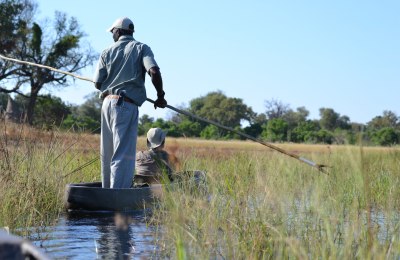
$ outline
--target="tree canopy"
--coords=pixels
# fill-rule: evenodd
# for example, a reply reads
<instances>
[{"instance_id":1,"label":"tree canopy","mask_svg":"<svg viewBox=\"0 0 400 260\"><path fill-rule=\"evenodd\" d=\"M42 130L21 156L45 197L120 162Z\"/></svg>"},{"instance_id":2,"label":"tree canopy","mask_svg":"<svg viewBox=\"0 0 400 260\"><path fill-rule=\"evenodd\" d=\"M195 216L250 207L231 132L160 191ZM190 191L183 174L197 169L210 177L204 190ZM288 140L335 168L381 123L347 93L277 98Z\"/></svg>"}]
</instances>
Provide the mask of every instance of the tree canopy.
<instances>
[{"instance_id":1,"label":"tree canopy","mask_svg":"<svg viewBox=\"0 0 400 260\"><path fill-rule=\"evenodd\" d=\"M61 12L56 12L53 25L42 24L32 21L35 13L35 5L32 1L26 0L1 0L0 4L4 13L9 17L13 17L10 22L6 22L4 18L1 19L0 30L2 32L9 30L6 34L7 39L0 42L2 51L1 54L25 61L46 65L54 68L72 73L77 72L94 62L95 56L90 45L83 42L84 34L80 29L79 23L74 17L68 18L66 14ZM1 61L0 66L1 73L0 80L3 81L0 85L0 92L11 93L15 93L23 96L28 99L28 104L26 108L26 119L31 125L33 122L35 105L40 92L45 86L49 86L48 89L68 86L71 82L71 78L50 70L34 66L30 66ZM28 86L28 92L24 93L24 86Z\"/></svg>"},{"instance_id":2,"label":"tree canopy","mask_svg":"<svg viewBox=\"0 0 400 260\"><path fill-rule=\"evenodd\" d=\"M251 108L244 104L242 99L238 98L230 98L228 97L220 91L211 92L204 96L194 99L190 101L189 111L197 115L220 123L227 126L232 127L240 126L242 120L251 121L252 117L255 115Z\"/></svg>"}]
</instances>

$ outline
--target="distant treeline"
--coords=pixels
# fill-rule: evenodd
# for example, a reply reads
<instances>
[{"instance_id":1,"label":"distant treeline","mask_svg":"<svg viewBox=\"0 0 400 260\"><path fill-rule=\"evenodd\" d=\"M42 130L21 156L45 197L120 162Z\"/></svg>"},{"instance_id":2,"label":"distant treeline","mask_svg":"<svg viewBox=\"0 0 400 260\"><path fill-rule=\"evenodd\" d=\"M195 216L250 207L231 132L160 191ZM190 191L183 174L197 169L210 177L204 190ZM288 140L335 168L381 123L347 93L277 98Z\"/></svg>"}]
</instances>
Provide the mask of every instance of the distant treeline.
<instances>
[{"instance_id":1,"label":"distant treeline","mask_svg":"<svg viewBox=\"0 0 400 260\"><path fill-rule=\"evenodd\" d=\"M218 90L190 101L188 106L180 108L200 117L214 121L252 136L271 142L319 143L332 144L357 144L361 142L368 145L380 145L387 146L400 144L400 119L393 111L383 111L383 114L372 118L367 124L363 124L351 122L348 116L339 114L331 108L320 108L320 119L308 120L309 112L305 107L299 107L294 110L288 105L276 100L265 100L265 113L256 113L239 98L230 98ZM48 129L55 127L71 131L82 131L94 133L100 133L100 113L102 101L98 97L98 93L91 93L82 105L72 105L64 103L60 98L49 95L39 96L35 106L35 116L33 120L33 126ZM212 125L197 121L180 114L174 114L167 119L155 119L145 114L139 118L139 135L144 135L150 127L159 127L168 131L168 136L175 137L190 137L208 139L242 139L240 136ZM0 93L0 108L3 116L16 121L24 121L28 99L18 95L11 105L8 94ZM10 108L6 114L7 103Z\"/></svg>"}]
</instances>

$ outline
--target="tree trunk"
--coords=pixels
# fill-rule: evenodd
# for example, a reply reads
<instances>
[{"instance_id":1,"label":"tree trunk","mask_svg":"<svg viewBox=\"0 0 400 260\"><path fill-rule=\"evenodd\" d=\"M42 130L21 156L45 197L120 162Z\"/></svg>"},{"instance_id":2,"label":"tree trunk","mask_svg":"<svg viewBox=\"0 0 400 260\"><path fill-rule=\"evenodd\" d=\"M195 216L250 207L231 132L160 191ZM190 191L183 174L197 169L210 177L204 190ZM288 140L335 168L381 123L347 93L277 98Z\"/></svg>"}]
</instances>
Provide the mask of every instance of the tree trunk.
<instances>
[{"instance_id":1,"label":"tree trunk","mask_svg":"<svg viewBox=\"0 0 400 260\"><path fill-rule=\"evenodd\" d=\"M27 108L26 115L26 121L30 124L28 125L33 125L34 113L35 106L37 99L38 95L38 91L32 91L30 96L29 101Z\"/></svg>"}]
</instances>

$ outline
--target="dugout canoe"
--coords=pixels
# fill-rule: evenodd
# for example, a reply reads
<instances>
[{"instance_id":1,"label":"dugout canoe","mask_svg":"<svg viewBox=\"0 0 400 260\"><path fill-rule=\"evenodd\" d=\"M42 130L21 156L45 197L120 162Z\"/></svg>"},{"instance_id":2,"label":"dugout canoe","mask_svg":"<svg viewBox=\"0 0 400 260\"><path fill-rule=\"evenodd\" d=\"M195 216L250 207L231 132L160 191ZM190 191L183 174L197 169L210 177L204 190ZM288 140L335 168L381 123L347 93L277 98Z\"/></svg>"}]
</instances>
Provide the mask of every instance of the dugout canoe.
<instances>
[{"instance_id":1,"label":"dugout canoe","mask_svg":"<svg viewBox=\"0 0 400 260\"><path fill-rule=\"evenodd\" d=\"M143 208L151 206L156 200L161 198L163 188L161 184L155 184L150 186L125 189L118 189L102 188L101 182L95 182L91 183L76 183L66 185L65 198L65 206L67 210L77 210L100 211L126 211L143 209Z\"/></svg>"},{"instance_id":2,"label":"dugout canoe","mask_svg":"<svg viewBox=\"0 0 400 260\"><path fill-rule=\"evenodd\" d=\"M64 203L66 210L71 211L81 210L90 211L125 211L142 210L146 208L150 208L154 203L162 198L164 189L168 187L175 187L184 182L173 182L169 184L153 184L149 186L136 187L127 189L118 189L102 188L101 182L92 182L90 183L72 183L66 185L64 199ZM201 171L193 171L190 173L193 183L197 186L205 181L205 173Z\"/></svg>"}]
</instances>

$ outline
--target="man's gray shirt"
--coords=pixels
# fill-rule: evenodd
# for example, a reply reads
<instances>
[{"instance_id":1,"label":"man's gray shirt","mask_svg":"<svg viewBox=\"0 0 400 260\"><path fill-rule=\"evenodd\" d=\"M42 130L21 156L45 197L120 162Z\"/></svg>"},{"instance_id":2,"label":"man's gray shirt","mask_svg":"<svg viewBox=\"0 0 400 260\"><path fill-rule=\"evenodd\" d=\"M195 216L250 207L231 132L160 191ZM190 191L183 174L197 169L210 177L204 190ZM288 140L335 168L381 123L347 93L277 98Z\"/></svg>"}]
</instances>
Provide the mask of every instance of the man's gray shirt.
<instances>
[{"instance_id":1,"label":"man's gray shirt","mask_svg":"<svg viewBox=\"0 0 400 260\"><path fill-rule=\"evenodd\" d=\"M139 106L143 104L146 99L145 78L146 72L153 67L158 67L152 51L148 45L136 41L132 36L125 35L120 37L118 41L108 48L103 51L100 58L95 72L93 81L97 83L101 83L101 92L109 91L107 93L117 95L123 92Z\"/></svg>"}]
</instances>

